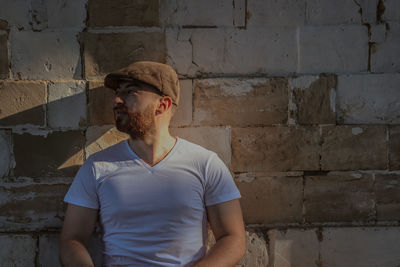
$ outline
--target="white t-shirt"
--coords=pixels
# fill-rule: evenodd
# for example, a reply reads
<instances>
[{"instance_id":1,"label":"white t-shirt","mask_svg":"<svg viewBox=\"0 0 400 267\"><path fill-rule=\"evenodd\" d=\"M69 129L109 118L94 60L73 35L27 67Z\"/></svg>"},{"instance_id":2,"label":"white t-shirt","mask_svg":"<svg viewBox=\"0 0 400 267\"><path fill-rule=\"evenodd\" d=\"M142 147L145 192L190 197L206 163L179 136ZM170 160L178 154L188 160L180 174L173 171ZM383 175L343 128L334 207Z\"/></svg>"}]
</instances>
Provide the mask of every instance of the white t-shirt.
<instances>
[{"instance_id":1,"label":"white t-shirt","mask_svg":"<svg viewBox=\"0 0 400 267\"><path fill-rule=\"evenodd\" d=\"M205 206L212 205L241 197L229 171L217 154L181 138L178 138L176 144L163 160L151 167L135 154L126 140L94 154L90 156L80 169L64 199L65 202L94 209L99 209L100 221L103 228L104 253L104 264L111 266L121 265L138 266L188 266L205 255L206 228L207 216Z\"/></svg>"}]
</instances>

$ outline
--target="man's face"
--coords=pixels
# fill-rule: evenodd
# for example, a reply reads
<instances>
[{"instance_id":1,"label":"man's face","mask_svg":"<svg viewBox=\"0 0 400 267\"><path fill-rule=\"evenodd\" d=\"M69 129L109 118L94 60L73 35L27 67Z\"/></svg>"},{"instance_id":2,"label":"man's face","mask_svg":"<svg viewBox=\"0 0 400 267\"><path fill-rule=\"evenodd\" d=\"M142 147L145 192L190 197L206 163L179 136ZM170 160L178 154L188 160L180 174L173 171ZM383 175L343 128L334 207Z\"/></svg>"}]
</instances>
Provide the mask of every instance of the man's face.
<instances>
[{"instance_id":1,"label":"man's face","mask_svg":"<svg viewBox=\"0 0 400 267\"><path fill-rule=\"evenodd\" d=\"M155 130L155 108L156 100L161 96L149 85L138 82L122 82L116 91L116 95L114 101L114 117L117 129L130 135L132 139L142 138L147 135L152 134Z\"/></svg>"}]
</instances>

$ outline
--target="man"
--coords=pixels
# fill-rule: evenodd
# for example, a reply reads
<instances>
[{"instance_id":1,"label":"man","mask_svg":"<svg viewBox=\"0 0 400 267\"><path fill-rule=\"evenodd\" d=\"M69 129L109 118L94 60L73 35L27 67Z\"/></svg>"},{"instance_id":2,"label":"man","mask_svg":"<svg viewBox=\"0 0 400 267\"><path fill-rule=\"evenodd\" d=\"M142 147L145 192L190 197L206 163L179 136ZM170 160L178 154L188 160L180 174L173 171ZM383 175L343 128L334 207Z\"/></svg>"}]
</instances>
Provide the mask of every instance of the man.
<instances>
[{"instance_id":1,"label":"man","mask_svg":"<svg viewBox=\"0 0 400 267\"><path fill-rule=\"evenodd\" d=\"M94 229L98 214L103 230L104 247L104 266L233 266L243 257L245 249L245 231L239 201L240 195L229 171L220 159L215 153L181 138L171 136L168 129L171 118L179 102L179 81L175 72L169 65L153 62L135 62L127 67L107 75L105 79L105 86L115 90L114 115L117 129L130 135L130 138L90 156L78 172L64 200L69 203L67 209L60 239L60 257L64 266L94 266L86 248L88 240ZM206 226L208 220L217 242L205 256Z\"/></svg>"}]
</instances>

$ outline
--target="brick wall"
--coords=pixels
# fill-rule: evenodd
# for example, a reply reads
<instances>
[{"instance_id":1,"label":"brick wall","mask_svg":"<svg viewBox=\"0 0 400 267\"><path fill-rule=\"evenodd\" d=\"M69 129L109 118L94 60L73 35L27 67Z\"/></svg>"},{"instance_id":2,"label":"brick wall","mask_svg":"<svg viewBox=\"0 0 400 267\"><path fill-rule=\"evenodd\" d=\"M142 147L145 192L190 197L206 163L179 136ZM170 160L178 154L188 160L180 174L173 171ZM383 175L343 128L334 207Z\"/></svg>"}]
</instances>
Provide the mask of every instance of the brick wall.
<instances>
[{"instance_id":1,"label":"brick wall","mask_svg":"<svg viewBox=\"0 0 400 267\"><path fill-rule=\"evenodd\" d=\"M216 151L229 167L242 194L241 202L247 231L247 254L238 266L316 266L372 266L397 267L400 263L400 5L398 0L221 0L217 1L163 0L70 0L18 0L12 1L0 0L0 232L0 266L58 266L58 235L64 215L65 205L62 200L78 168L87 156L128 137L114 129L111 109L112 93L101 85L104 75L133 61L152 60L171 64L177 71L181 80L182 102L171 125L172 133ZM93 239L90 250L98 266L101 262L98 237Z\"/></svg>"}]
</instances>

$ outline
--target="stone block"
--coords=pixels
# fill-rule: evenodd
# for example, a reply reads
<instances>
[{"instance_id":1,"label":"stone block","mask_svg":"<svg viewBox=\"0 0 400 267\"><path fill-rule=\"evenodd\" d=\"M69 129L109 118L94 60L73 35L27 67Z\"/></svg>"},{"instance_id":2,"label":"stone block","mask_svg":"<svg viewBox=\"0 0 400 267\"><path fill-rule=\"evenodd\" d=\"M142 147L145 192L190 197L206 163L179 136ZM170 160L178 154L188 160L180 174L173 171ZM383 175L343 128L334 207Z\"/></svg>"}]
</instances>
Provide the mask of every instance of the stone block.
<instances>
[{"instance_id":1,"label":"stone block","mask_svg":"<svg viewBox=\"0 0 400 267\"><path fill-rule=\"evenodd\" d=\"M7 43L8 37L8 35L6 34L1 34L1 31L0 33L0 79L8 79L9 77L9 66L8 47Z\"/></svg>"},{"instance_id":2,"label":"stone block","mask_svg":"<svg viewBox=\"0 0 400 267\"><path fill-rule=\"evenodd\" d=\"M307 17L306 19L308 24L318 25L320 24L324 25L335 24L361 24L361 20L362 18L360 13L360 6L357 1L339 0L335 1L323 0L307 0L306 11Z\"/></svg>"},{"instance_id":3,"label":"stone block","mask_svg":"<svg viewBox=\"0 0 400 267\"><path fill-rule=\"evenodd\" d=\"M246 12L247 4L246 0L234 0L233 3L233 25L237 27L245 27L246 25Z\"/></svg>"},{"instance_id":4,"label":"stone block","mask_svg":"<svg viewBox=\"0 0 400 267\"><path fill-rule=\"evenodd\" d=\"M86 157L90 156L90 155L106 148L119 142L124 140L129 139L129 135L119 131L112 125L105 126L97 126L89 127L86 132L86 148L85 146Z\"/></svg>"},{"instance_id":5,"label":"stone block","mask_svg":"<svg viewBox=\"0 0 400 267\"><path fill-rule=\"evenodd\" d=\"M376 25L371 25L371 31L370 42L379 43L381 43L385 41L387 32L386 34L387 28L386 30L386 25L382 24L378 24ZM376 49L376 46L373 47Z\"/></svg>"},{"instance_id":6,"label":"stone block","mask_svg":"<svg viewBox=\"0 0 400 267\"><path fill-rule=\"evenodd\" d=\"M0 244L2 245L2 249L0 251L0 262L1 266L35 266L36 243L36 239L28 235L18 234L9 235L0 235Z\"/></svg>"},{"instance_id":7,"label":"stone block","mask_svg":"<svg viewBox=\"0 0 400 267\"><path fill-rule=\"evenodd\" d=\"M195 67L192 63L192 47L190 39L191 37L191 29L184 29L176 27L169 27L165 29L166 40L167 58L166 63L173 67L175 69L179 76L193 76L193 72Z\"/></svg>"},{"instance_id":8,"label":"stone block","mask_svg":"<svg viewBox=\"0 0 400 267\"><path fill-rule=\"evenodd\" d=\"M263 266L267 266L269 260L267 246L266 242L262 234L257 233L248 231L246 231L246 251L244 256L236 266L237 267Z\"/></svg>"},{"instance_id":9,"label":"stone block","mask_svg":"<svg viewBox=\"0 0 400 267\"><path fill-rule=\"evenodd\" d=\"M85 141L84 133L80 131L69 131L67 132L52 132L47 134L47 136L30 134L28 133L14 133L13 138L14 152L16 164L15 172L15 176L39 177L60 176L73 177L83 162L84 157L83 152Z\"/></svg>"},{"instance_id":10,"label":"stone block","mask_svg":"<svg viewBox=\"0 0 400 267\"><path fill-rule=\"evenodd\" d=\"M88 26L91 27L118 26L143 26L147 27L159 25L159 11L160 9L158 0L116 0L112 1L102 0L89 0L87 5L88 11Z\"/></svg>"},{"instance_id":11,"label":"stone block","mask_svg":"<svg viewBox=\"0 0 400 267\"><path fill-rule=\"evenodd\" d=\"M341 26L304 26L299 29L299 65L298 72L303 73L327 73L331 72L335 73L358 72L367 71L368 63L368 34L367 27L359 25L343 25Z\"/></svg>"},{"instance_id":12,"label":"stone block","mask_svg":"<svg viewBox=\"0 0 400 267\"><path fill-rule=\"evenodd\" d=\"M400 92L399 88L400 80L400 74L356 74L354 75L342 75L338 77L337 102L338 100L338 122L344 124L400 124Z\"/></svg>"},{"instance_id":13,"label":"stone block","mask_svg":"<svg viewBox=\"0 0 400 267\"><path fill-rule=\"evenodd\" d=\"M368 221L375 218L375 205L374 198L373 179L371 174L356 172L331 172L326 175L305 176L304 202L305 210L305 219L309 222L332 222L355 221Z\"/></svg>"},{"instance_id":14,"label":"stone block","mask_svg":"<svg viewBox=\"0 0 400 267\"><path fill-rule=\"evenodd\" d=\"M400 11L399 13L400 7L400 2L396 0L384 0L382 2L384 9L382 16L383 21L394 21L399 22L400 20Z\"/></svg>"},{"instance_id":15,"label":"stone block","mask_svg":"<svg viewBox=\"0 0 400 267\"><path fill-rule=\"evenodd\" d=\"M166 44L164 32L154 31L152 32L141 32L119 33L98 33L84 32L82 37L84 46L84 50L83 54L84 60L85 78L93 79L94 78L101 78L108 73L126 66L136 61L148 60L164 63L166 62Z\"/></svg>"},{"instance_id":16,"label":"stone block","mask_svg":"<svg viewBox=\"0 0 400 267\"><path fill-rule=\"evenodd\" d=\"M31 0L15 0L11 1L7 0L0 0L0 6L2 7L0 10L0 19L5 20L10 27L14 26L20 29L27 29L30 27L31 17L29 13L31 9Z\"/></svg>"},{"instance_id":17,"label":"stone block","mask_svg":"<svg viewBox=\"0 0 400 267\"><path fill-rule=\"evenodd\" d=\"M400 21L398 22L394 22L389 24L389 28L386 28L385 36L385 40L383 42L375 44L374 48L371 54L371 71L380 73L393 72L400 72Z\"/></svg>"},{"instance_id":18,"label":"stone block","mask_svg":"<svg viewBox=\"0 0 400 267\"><path fill-rule=\"evenodd\" d=\"M375 190L376 202L377 216L377 220L383 221L390 220L400 220L400 174L392 173L386 173L384 174L375 174Z\"/></svg>"},{"instance_id":19,"label":"stone block","mask_svg":"<svg viewBox=\"0 0 400 267\"><path fill-rule=\"evenodd\" d=\"M297 67L297 36L295 27L283 27L268 26L264 27L250 27L244 30L228 28L208 29L199 29L193 30L191 38L193 53L193 63L196 67L195 73L198 75L204 73L225 73L240 74L265 73L277 75L291 73L295 72Z\"/></svg>"},{"instance_id":20,"label":"stone block","mask_svg":"<svg viewBox=\"0 0 400 267\"><path fill-rule=\"evenodd\" d=\"M268 231L270 260L268 266L277 267L316 267L321 266L319 260L319 253L318 230L316 229L305 230L301 229L290 229L283 231L273 229Z\"/></svg>"},{"instance_id":21,"label":"stone block","mask_svg":"<svg viewBox=\"0 0 400 267\"><path fill-rule=\"evenodd\" d=\"M50 82L48 88L48 102L47 106L48 118L48 126L55 128L78 128L86 126L86 83L83 81L74 81L72 82Z\"/></svg>"},{"instance_id":22,"label":"stone block","mask_svg":"<svg viewBox=\"0 0 400 267\"><path fill-rule=\"evenodd\" d=\"M108 88L104 87L104 81L89 81L88 102L87 108L88 112L88 121L89 125L95 125L100 126L98 125L114 124L113 105L115 97L114 91Z\"/></svg>"},{"instance_id":23,"label":"stone block","mask_svg":"<svg viewBox=\"0 0 400 267\"><path fill-rule=\"evenodd\" d=\"M302 170L319 170L320 147L319 143L320 139L317 127L310 126L304 127L291 127L278 126L276 127L235 128L232 129L232 167L235 172L275 171Z\"/></svg>"},{"instance_id":24,"label":"stone block","mask_svg":"<svg viewBox=\"0 0 400 267\"><path fill-rule=\"evenodd\" d=\"M246 224L265 224L278 223L301 222L302 218L303 181L301 172L292 174L278 173L241 173L234 178L242 197L240 201L242 208L244 219Z\"/></svg>"},{"instance_id":25,"label":"stone block","mask_svg":"<svg viewBox=\"0 0 400 267\"><path fill-rule=\"evenodd\" d=\"M268 25L295 26L304 24L305 20L306 12L306 0L295 0L273 1L268 1L248 0L247 3L248 20L247 25L250 26Z\"/></svg>"},{"instance_id":26,"label":"stone block","mask_svg":"<svg viewBox=\"0 0 400 267\"><path fill-rule=\"evenodd\" d=\"M56 28L58 29L63 28L71 28L82 29L85 27L86 13L86 6L87 0L76 0L72 1L56 0L46 0L46 9L47 21L48 27L53 29Z\"/></svg>"},{"instance_id":27,"label":"stone block","mask_svg":"<svg viewBox=\"0 0 400 267\"><path fill-rule=\"evenodd\" d=\"M46 84L42 82L26 82L2 81L0 84L0 126L9 126L27 124L42 126L45 126L45 114L46 92Z\"/></svg>"},{"instance_id":28,"label":"stone block","mask_svg":"<svg viewBox=\"0 0 400 267\"><path fill-rule=\"evenodd\" d=\"M370 170L387 169L387 134L386 127L373 125L368 126L364 125L346 125L344 126L330 126L322 127L322 136L321 165L322 170Z\"/></svg>"},{"instance_id":29,"label":"stone block","mask_svg":"<svg viewBox=\"0 0 400 267\"><path fill-rule=\"evenodd\" d=\"M389 129L389 166L390 170L400 170L400 126L390 126Z\"/></svg>"},{"instance_id":30,"label":"stone block","mask_svg":"<svg viewBox=\"0 0 400 267\"><path fill-rule=\"evenodd\" d=\"M332 75L326 76L302 76L290 79L289 81L290 93L291 98L289 107L291 120L296 123L304 125L313 124L335 124L336 122L336 76Z\"/></svg>"},{"instance_id":31,"label":"stone block","mask_svg":"<svg viewBox=\"0 0 400 267\"><path fill-rule=\"evenodd\" d=\"M11 34L11 62L13 77L20 79L56 80L65 79L77 79L81 78L81 68L80 49L76 34L75 32L66 31L60 32L41 32L19 31L12 31Z\"/></svg>"},{"instance_id":32,"label":"stone block","mask_svg":"<svg viewBox=\"0 0 400 267\"><path fill-rule=\"evenodd\" d=\"M229 167L231 162L231 155L230 132L230 127L201 127L179 128L175 128L171 127L170 130L171 135L180 137L192 142L212 151L216 152L223 162Z\"/></svg>"},{"instance_id":33,"label":"stone block","mask_svg":"<svg viewBox=\"0 0 400 267\"><path fill-rule=\"evenodd\" d=\"M179 81L180 85L180 101L178 106L172 119L170 124L172 127L183 126L191 124L192 120L193 107L192 103L193 93L193 84L192 80L181 80Z\"/></svg>"},{"instance_id":34,"label":"stone block","mask_svg":"<svg viewBox=\"0 0 400 267\"><path fill-rule=\"evenodd\" d=\"M400 231L399 227L347 227L345 228L325 228L323 234L323 240L320 247L321 255L323 261L322 265L328 267L338 266L345 267L371 267L375 266L384 267L398 266L400 259L400 247L398 246L400 237Z\"/></svg>"},{"instance_id":35,"label":"stone block","mask_svg":"<svg viewBox=\"0 0 400 267\"><path fill-rule=\"evenodd\" d=\"M288 116L287 114L288 106L288 88L287 79L283 78L265 78L247 79L225 78L219 78L215 79L194 80L194 124L199 125L220 125L243 126L286 124Z\"/></svg>"},{"instance_id":36,"label":"stone block","mask_svg":"<svg viewBox=\"0 0 400 267\"><path fill-rule=\"evenodd\" d=\"M7 176L10 172L15 166L15 162L13 154L11 135L11 132L8 130L0 130L0 178Z\"/></svg>"}]
</instances>

